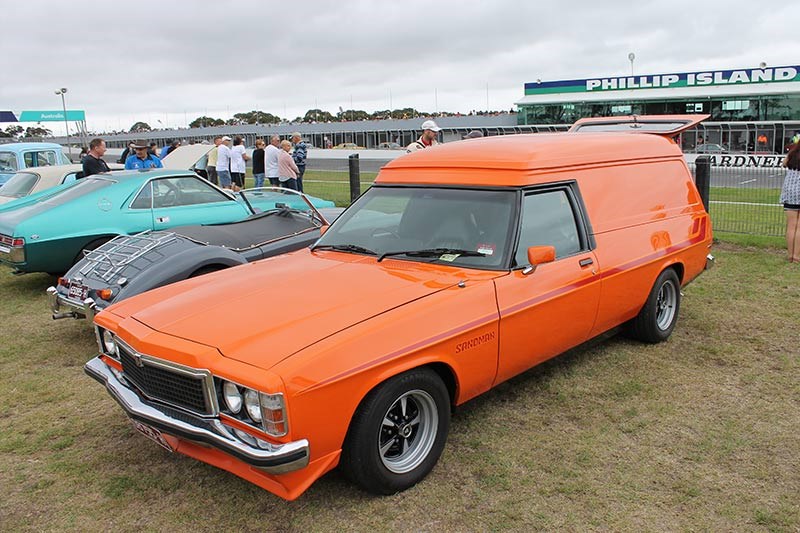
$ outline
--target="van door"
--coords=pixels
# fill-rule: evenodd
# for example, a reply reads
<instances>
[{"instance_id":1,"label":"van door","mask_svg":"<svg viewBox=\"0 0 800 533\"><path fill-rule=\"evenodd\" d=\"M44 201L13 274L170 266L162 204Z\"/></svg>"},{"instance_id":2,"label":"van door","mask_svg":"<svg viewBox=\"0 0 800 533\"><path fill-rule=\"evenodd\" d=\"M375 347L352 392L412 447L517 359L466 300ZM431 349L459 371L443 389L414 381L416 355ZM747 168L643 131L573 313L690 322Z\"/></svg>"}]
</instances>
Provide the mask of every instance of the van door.
<instances>
[{"instance_id":1,"label":"van door","mask_svg":"<svg viewBox=\"0 0 800 533\"><path fill-rule=\"evenodd\" d=\"M516 268L510 275L495 279L500 317L499 331L500 353L496 382L501 382L535 365L587 340L595 320L599 303L601 288L597 259L591 248L588 226L573 184L530 191L524 195L515 261ZM528 246L549 245L556 247L555 261L537 266L533 272L526 274L522 268L528 264L527 255Z\"/></svg>"}]
</instances>

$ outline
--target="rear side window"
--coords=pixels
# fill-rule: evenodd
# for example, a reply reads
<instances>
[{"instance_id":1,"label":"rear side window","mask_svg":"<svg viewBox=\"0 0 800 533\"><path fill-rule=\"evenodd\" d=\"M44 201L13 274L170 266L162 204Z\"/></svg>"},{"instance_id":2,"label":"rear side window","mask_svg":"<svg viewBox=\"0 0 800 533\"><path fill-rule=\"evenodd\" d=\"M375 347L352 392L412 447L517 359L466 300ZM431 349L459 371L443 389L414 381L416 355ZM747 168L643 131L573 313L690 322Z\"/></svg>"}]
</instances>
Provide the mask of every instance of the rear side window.
<instances>
[{"instance_id":1,"label":"rear side window","mask_svg":"<svg viewBox=\"0 0 800 533\"><path fill-rule=\"evenodd\" d=\"M147 182L130 206L131 209L150 209L152 206L152 182Z\"/></svg>"},{"instance_id":2,"label":"rear side window","mask_svg":"<svg viewBox=\"0 0 800 533\"><path fill-rule=\"evenodd\" d=\"M49 166L55 165L57 161L56 156L56 152L51 150L45 151L30 151L23 154L26 168L32 167Z\"/></svg>"},{"instance_id":3,"label":"rear side window","mask_svg":"<svg viewBox=\"0 0 800 533\"><path fill-rule=\"evenodd\" d=\"M556 259L577 253L583 249L581 235L578 228L572 203L566 189L530 192L524 197L521 218L520 237L515 259L516 266L520 266L528 264L527 253L528 247L535 246L550 245L555 247Z\"/></svg>"},{"instance_id":4,"label":"rear side window","mask_svg":"<svg viewBox=\"0 0 800 533\"><path fill-rule=\"evenodd\" d=\"M19 197L27 196L39 180L39 175L29 172L18 172L9 181L4 184L0 192L3 196L20 198Z\"/></svg>"}]
</instances>

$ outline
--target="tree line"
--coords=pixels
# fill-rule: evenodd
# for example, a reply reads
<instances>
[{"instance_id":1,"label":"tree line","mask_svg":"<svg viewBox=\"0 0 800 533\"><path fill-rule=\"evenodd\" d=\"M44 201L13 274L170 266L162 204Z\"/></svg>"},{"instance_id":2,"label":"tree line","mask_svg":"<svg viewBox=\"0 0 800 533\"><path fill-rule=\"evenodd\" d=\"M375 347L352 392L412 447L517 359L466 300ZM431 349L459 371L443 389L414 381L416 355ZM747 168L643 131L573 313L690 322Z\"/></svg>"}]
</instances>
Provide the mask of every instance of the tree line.
<instances>
[{"instance_id":1,"label":"tree line","mask_svg":"<svg viewBox=\"0 0 800 533\"><path fill-rule=\"evenodd\" d=\"M310 109L301 117L296 117L291 123L320 123L396 119L407 119L419 117L430 117L435 115L410 108L380 110L370 113L364 110L346 109L340 108L337 113L333 113L319 109ZM227 120L206 116L197 117L188 124L188 128L199 128L208 127L265 124L278 124L289 121L267 112L253 110L248 112L237 113ZM133 133L152 131L151 125L140 121L132 125L129 131ZM483 115L492 115L506 112L504 111L477 111L470 114ZM461 116L463 113L439 112L434 116Z\"/></svg>"},{"instance_id":2,"label":"tree line","mask_svg":"<svg viewBox=\"0 0 800 533\"><path fill-rule=\"evenodd\" d=\"M19 125L10 125L4 130L0 129L0 138L9 138L17 140L19 139L33 137L46 137L52 135L52 131L46 128L38 126L34 126L25 128Z\"/></svg>"}]
</instances>

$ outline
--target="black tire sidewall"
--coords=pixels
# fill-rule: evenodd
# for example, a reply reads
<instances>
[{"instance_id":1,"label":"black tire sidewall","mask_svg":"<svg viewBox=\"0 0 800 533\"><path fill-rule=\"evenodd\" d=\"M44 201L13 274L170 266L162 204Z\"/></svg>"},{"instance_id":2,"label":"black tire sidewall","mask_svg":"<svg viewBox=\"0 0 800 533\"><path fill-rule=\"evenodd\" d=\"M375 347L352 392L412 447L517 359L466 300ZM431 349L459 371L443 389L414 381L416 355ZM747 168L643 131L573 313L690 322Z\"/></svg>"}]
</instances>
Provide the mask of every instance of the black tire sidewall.
<instances>
[{"instance_id":1,"label":"black tire sidewall","mask_svg":"<svg viewBox=\"0 0 800 533\"><path fill-rule=\"evenodd\" d=\"M394 377L380 385L366 396L356 412L343 447L341 463L344 471L350 479L370 493L385 495L392 494L408 489L426 477L437 463L445 444L449 428L450 414L450 404L448 392L442 381L436 373L429 369L415 369ZM434 443L424 460L412 471L401 474L391 472L384 466L377 448L377 444L384 416L390 407L404 394L414 390L421 390L429 394L434 400L438 413L438 422Z\"/></svg>"},{"instance_id":2,"label":"black tire sidewall","mask_svg":"<svg viewBox=\"0 0 800 533\"><path fill-rule=\"evenodd\" d=\"M669 268L661 272L656 280L643 308L632 323L633 336L644 342L655 343L667 340L674 329L678 319L680 307L680 281L674 269ZM658 311L657 305L658 295L666 283L671 283L675 291L675 307L672 321L666 329L659 328L657 321Z\"/></svg>"}]
</instances>

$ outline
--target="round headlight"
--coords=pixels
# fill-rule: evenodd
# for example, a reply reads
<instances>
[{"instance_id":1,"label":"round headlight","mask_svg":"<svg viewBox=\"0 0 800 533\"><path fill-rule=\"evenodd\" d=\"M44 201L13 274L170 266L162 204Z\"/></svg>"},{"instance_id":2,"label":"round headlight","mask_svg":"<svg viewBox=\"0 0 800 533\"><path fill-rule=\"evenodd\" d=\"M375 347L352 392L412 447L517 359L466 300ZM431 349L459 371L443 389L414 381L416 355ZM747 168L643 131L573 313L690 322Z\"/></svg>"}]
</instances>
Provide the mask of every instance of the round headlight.
<instances>
[{"instance_id":1,"label":"round headlight","mask_svg":"<svg viewBox=\"0 0 800 533\"><path fill-rule=\"evenodd\" d=\"M235 414L240 412L242 406L243 400L242 396L237 386L233 383L225 381L223 387L223 396L226 405L231 412Z\"/></svg>"},{"instance_id":2,"label":"round headlight","mask_svg":"<svg viewBox=\"0 0 800 533\"><path fill-rule=\"evenodd\" d=\"M117 347L114 335L108 330L103 330L102 339L104 348L107 354L117 355Z\"/></svg>"},{"instance_id":3,"label":"round headlight","mask_svg":"<svg viewBox=\"0 0 800 533\"><path fill-rule=\"evenodd\" d=\"M258 393L254 390L250 389L246 389L244 396L245 407L248 415L253 421L259 423L262 421L262 417Z\"/></svg>"}]
</instances>

